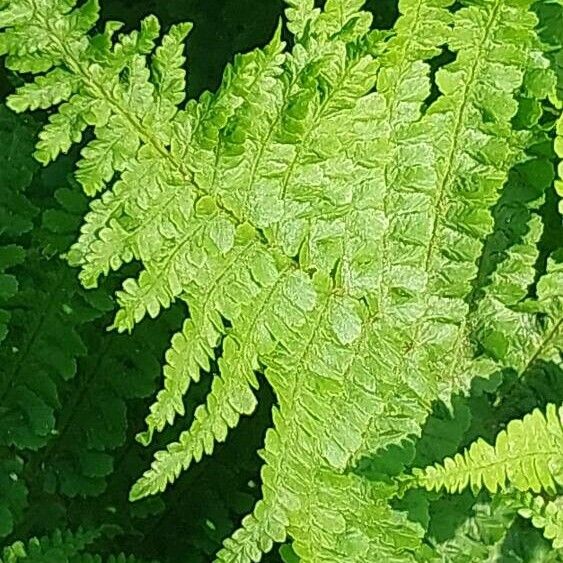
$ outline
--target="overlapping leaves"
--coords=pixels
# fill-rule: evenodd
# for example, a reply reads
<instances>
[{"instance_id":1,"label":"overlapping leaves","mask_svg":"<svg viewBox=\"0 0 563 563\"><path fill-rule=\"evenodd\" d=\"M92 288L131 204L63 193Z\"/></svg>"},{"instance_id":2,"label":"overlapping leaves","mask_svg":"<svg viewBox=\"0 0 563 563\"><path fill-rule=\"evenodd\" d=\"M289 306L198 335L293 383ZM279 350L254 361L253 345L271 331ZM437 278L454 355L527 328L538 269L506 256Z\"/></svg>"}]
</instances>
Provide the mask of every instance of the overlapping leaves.
<instances>
[{"instance_id":1,"label":"overlapping leaves","mask_svg":"<svg viewBox=\"0 0 563 563\"><path fill-rule=\"evenodd\" d=\"M561 268L557 253L549 256L545 272L539 271L541 220L535 218L495 257L492 213L511 168L526 160L524 149L534 143L545 99L554 95L555 83L534 30L537 21L526 1L465 2L453 13L449 0L405 1L390 40L370 29L371 17L359 0L328 0L322 11L306 0L288 2L287 27L295 35L295 47L285 51L278 32L268 47L236 58L218 91L182 106L184 87L182 42L190 26L173 26L154 51L160 27L154 17L143 20L140 30L112 38L119 26L109 22L103 33L86 35L97 20L97 2L88 2L73 11L73 3L50 0L9 1L0 16L0 47L11 69L47 73L19 89L9 102L16 111L60 104L40 136L36 157L46 163L80 140L85 129L93 126L94 136L83 149L76 176L93 200L79 239L67 256L86 286L96 286L98 277L137 259L142 273L124 282L114 327L123 332L182 298L191 312L168 352L164 389L158 396L140 440L146 443L184 411L183 396L215 359L219 367L206 402L195 411L192 427L161 453L131 491L134 499L159 491L207 452L255 408L259 373L273 386L278 402L264 445L263 498L219 554L220 561L255 560L290 533L296 553L304 560L410 560L421 547L422 528L388 505L394 487L370 483L349 471L360 459L419 433L434 401L469 389L472 379L506 368L523 373L537 360L558 361L561 343ZM446 42L455 60L436 71L434 91L430 80L431 64ZM527 214L541 194L535 194L521 204ZM522 346L523 332L532 335L533 346Z\"/></svg>"}]
</instances>

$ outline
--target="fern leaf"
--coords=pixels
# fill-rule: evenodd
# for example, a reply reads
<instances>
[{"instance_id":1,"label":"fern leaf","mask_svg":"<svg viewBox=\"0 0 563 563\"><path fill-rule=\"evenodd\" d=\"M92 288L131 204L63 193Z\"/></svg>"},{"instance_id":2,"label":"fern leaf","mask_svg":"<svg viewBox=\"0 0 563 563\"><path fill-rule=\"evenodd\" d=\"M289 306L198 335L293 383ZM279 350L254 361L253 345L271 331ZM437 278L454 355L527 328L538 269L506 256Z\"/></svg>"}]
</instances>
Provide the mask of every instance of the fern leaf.
<instances>
[{"instance_id":1,"label":"fern leaf","mask_svg":"<svg viewBox=\"0 0 563 563\"><path fill-rule=\"evenodd\" d=\"M244 320L238 322L223 342L223 353L218 362L220 375L215 378L205 406L201 406L196 410L192 427L180 436L179 442L169 445L166 452L159 452L150 470L137 483L131 493L133 500L163 490L168 482L172 482L182 470L187 469L193 460L198 462L204 453L211 454L215 441L224 441L228 430L236 426L242 414L252 414L257 403L251 389L259 387L254 373L259 368L257 351L270 348L273 344L270 340L266 319L273 317L278 311L282 311L293 320L295 329L303 324L305 315L311 305L305 297L301 297L301 309L290 297L300 291L306 295L307 283L299 276L283 271L278 274L273 268L262 281L266 283L257 300L252 300L253 295L245 296L240 294L240 287L237 293L224 295L222 299L236 301L240 307L243 298L247 305L239 318ZM260 266L257 260L254 272L255 276L259 275ZM309 288L310 299L315 297ZM265 267L261 272L264 277Z\"/></svg>"},{"instance_id":2,"label":"fern leaf","mask_svg":"<svg viewBox=\"0 0 563 563\"><path fill-rule=\"evenodd\" d=\"M85 353L85 347L76 329L85 319L73 308L80 304L81 299L71 274L63 265L53 271L42 271L40 264L33 264L26 277L21 280L20 290L13 305L13 318L14 336L23 331L25 336L21 344L18 340L13 346L9 340L0 352L4 368L0 380L0 413L1 423L0 444L36 449L44 445L55 426L55 410L59 406L58 387L75 375L77 358Z\"/></svg>"},{"instance_id":3,"label":"fern leaf","mask_svg":"<svg viewBox=\"0 0 563 563\"><path fill-rule=\"evenodd\" d=\"M2 563L14 563L18 562L39 563L43 561L57 561L66 562L71 561L100 536L99 530L87 530L79 529L75 532L57 530L49 536L45 536L40 538L32 538L27 542L17 541L3 550L2 557Z\"/></svg>"},{"instance_id":4,"label":"fern leaf","mask_svg":"<svg viewBox=\"0 0 563 563\"><path fill-rule=\"evenodd\" d=\"M131 400L148 396L154 389L154 384L159 372L159 353L165 345L169 332L169 328L163 317L153 331L144 326L130 339L102 334L98 323L86 334L90 352L88 358L80 362L78 374L71 388L67 389L57 423L57 434L51 438L46 448L38 453L34 460L36 478L44 487L56 490L68 497L89 497L100 494L106 489L107 481L115 467L120 447L125 446L129 421L129 408Z\"/></svg>"},{"instance_id":5,"label":"fern leaf","mask_svg":"<svg viewBox=\"0 0 563 563\"><path fill-rule=\"evenodd\" d=\"M202 149L190 151L193 161L187 167L196 169L207 163L214 163L216 159L215 151L205 147L209 142L205 136L217 137L218 131L214 121L225 119L240 102L240 93L252 100L279 70L279 41L275 41L266 53L257 52L236 61L234 67L226 72L227 82L224 93L220 91L210 103L210 107L197 108L192 106L189 112L178 117L172 145L174 165L170 171L170 162L160 159L162 149L140 151L138 164L134 163L106 198L95 202L82 236L72 252L72 263L83 265L82 280L89 285L94 285L96 278L110 269L118 269L123 262L141 255L146 262L148 270L157 269L164 263L168 275L161 278L158 293L172 293L167 302L178 295L178 285L168 279L186 258L193 260L190 254L195 243L185 236L190 228L196 233L206 224L201 217L194 216L195 194L191 195L179 189L184 185L185 164L179 164L177 151L184 152L186 146L203 144ZM215 206L212 199L207 198L199 202L196 211L201 209L202 215L217 216L216 230L228 228L229 213ZM162 237L154 237L154 226L160 222L168 226ZM209 170L205 170L197 181L205 185L209 180ZM148 189L141 191L137 190L140 180ZM200 260L205 257L199 250ZM184 199L178 199L181 193Z\"/></svg>"},{"instance_id":6,"label":"fern leaf","mask_svg":"<svg viewBox=\"0 0 563 563\"><path fill-rule=\"evenodd\" d=\"M233 312L233 305L237 302L241 304L251 297L261 300L272 295L266 290L277 277L276 265L265 255L259 252L253 239L247 240L243 239L238 250L209 279L201 276L189 291L189 298L191 318L186 321L182 333L174 337L171 349L168 354L168 364L165 368L165 388L159 395L156 402L151 408L151 413L147 419L148 429L140 438L144 443L150 441L155 430L160 431L167 422L171 424L176 413L183 415L184 411L182 400L190 381L198 381L200 376L200 368L209 371L209 360L215 357L214 350L226 330L220 314L229 314L231 319L240 318L240 313ZM245 347L254 343L253 329L245 328ZM240 269L241 260L252 266L247 270ZM256 365L256 359L249 364Z\"/></svg>"},{"instance_id":7,"label":"fern leaf","mask_svg":"<svg viewBox=\"0 0 563 563\"><path fill-rule=\"evenodd\" d=\"M182 331L174 335L170 349L166 352L166 364L163 371L164 379L164 387L158 394L156 400L150 407L150 414L146 417L147 430L137 435L137 439L146 446L150 443L155 431L160 431L168 424L173 424L176 414L183 416L185 412L183 398L186 394L190 383L199 381L201 370L210 372L210 360L214 358L214 349L219 343L224 327L220 317L216 312L212 317L209 311L197 312L191 307L191 317L185 321Z\"/></svg>"},{"instance_id":8,"label":"fern leaf","mask_svg":"<svg viewBox=\"0 0 563 563\"><path fill-rule=\"evenodd\" d=\"M270 332L284 344L269 361L266 375L277 391L280 399L280 409L274 412L274 429L268 431L263 456L267 465L262 469L263 499L249 519L243 523L250 527L235 533L218 556L219 560L231 561L246 554L258 553L284 537L285 521L293 538L296 552L305 560L314 559L318 553L325 553L337 558L355 557L368 559L378 553L408 560L407 551L419 542L419 532L416 526L407 525L400 514L393 513L387 506L366 490L366 485L359 480L328 471L328 467L339 469L345 464L348 451L361 442L361 422L365 415L364 409L345 410L342 404L345 394L340 387L346 379L346 369L354 358L353 351L346 347L350 342L357 343L363 315L351 301L331 295L328 280L319 276L316 281L318 301L305 326L296 334L290 319L270 320ZM359 392L356 379L353 394L357 403L368 408L370 392ZM393 522L404 527L403 544L399 545L387 525ZM369 385L367 373L358 366L349 375ZM332 398L330 402L320 400L317 393L321 382ZM345 504L351 508L346 520L337 507ZM351 539L343 533L347 525L356 531ZM297 377L303 377L308 385L297 385Z\"/></svg>"},{"instance_id":9,"label":"fern leaf","mask_svg":"<svg viewBox=\"0 0 563 563\"><path fill-rule=\"evenodd\" d=\"M414 482L430 490L437 490L444 488L450 492L458 492L469 486L475 493L483 487L492 492L505 488L507 482L517 489L523 491L531 490L536 493L542 490L554 493L556 484L561 484L563 477L562 469L563 465L562 449L563 433L563 409L549 404L545 415L537 409L520 420L514 420L498 435L494 447L480 439L475 442L462 454L458 454L453 458L448 458L441 464L413 470Z\"/></svg>"},{"instance_id":10,"label":"fern leaf","mask_svg":"<svg viewBox=\"0 0 563 563\"><path fill-rule=\"evenodd\" d=\"M528 150L531 156L512 170L510 179L495 211L495 221L499 227L487 242L481 261L476 287L488 285L476 290L473 297L473 306L477 303L475 335L487 354L502 365L523 373L535 361L542 359L548 360L556 358L560 347L561 297L557 291L552 291L549 300L532 298L531 293L537 282L536 266L539 260L541 239L545 236L540 214L544 199L543 195L550 189L553 181L553 165L545 154L545 146L552 141L537 123L542 113L530 108L527 97L520 101L530 114L530 119L526 118L526 127L531 127L535 140ZM545 64L540 56L535 62L525 83L528 93L534 91L544 97L553 94L553 77L545 74ZM490 282L486 279L495 269Z\"/></svg>"},{"instance_id":11,"label":"fern leaf","mask_svg":"<svg viewBox=\"0 0 563 563\"><path fill-rule=\"evenodd\" d=\"M148 62L158 31L156 20L146 18L140 32L120 37L112 48L112 26L104 35L73 42L76 17L70 6L53 8L61 29L70 30L70 47L55 28L33 52L45 51L46 60L60 62L78 78L77 94L89 109L74 111L75 120L41 141L48 156L66 148L86 124L94 126L94 138L84 150L78 173L87 193L100 194L93 202L80 238L67 257L81 268L83 285L94 287L99 276L137 259L144 268L138 277L124 282L114 326L121 331L130 330L147 315L156 317L177 298L185 299L192 315L184 338L174 338L164 389L150 415L144 441L183 411L182 396L222 343L219 370L206 403L197 410L191 430L161 453L131 492L134 499L163 489L183 469L209 451L255 406L256 371L261 370L274 389L279 404L264 447L263 498L218 556L224 560L255 560L289 533L297 555L307 561L412 560L422 540L423 529L387 504L395 486L373 485L347 471L365 454L418 434L434 400L468 389L471 377L491 364L473 358L469 297L484 239L494 227L489 210L530 137L512 129L521 89L537 57L536 21L526 1L469 2L452 15L446 0L406 0L392 39L374 48L380 34L369 34L370 16L360 10L360 0L329 0L320 11L310 1L291 1L287 17L297 40L291 52L283 54L279 30L268 47L238 58L226 71L221 89L177 110L178 90L164 102L162 86L168 78L179 83L180 37L173 39L174 62L164 72L162 49ZM430 62L446 39L456 59L437 73L437 100L430 102ZM559 276L555 267L538 284L538 303L551 302ZM0 42L9 53L18 52L14 37L29 31L10 19ZM540 87L527 93L534 100L544 94ZM41 12L32 22L45 31ZM236 260L248 242L250 255ZM273 288L282 279L283 298ZM298 290L283 284L298 278ZM116 172L121 177L106 190Z\"/></svg>"},{"instance_id":12,"label":"fern leaf","mask_svg":"<svg viewBox=\"0 0 563 563\"><path fill-rule=\"evenodd\" d=\"M563 501L562 497L557 497L553 500L547 500L540 496L525 495L523 499L524 506L517 512L522 516L530 519L535 527L543 530L543 534L546 539L551 540L555 549L563 549Z\"/></svg>"},{"instance_id":13,"label":"fern leaf","mask_svg":"<svg viewBox=\"0 0 563 563\"><path fill-rule=\"evenodd\" d=\"M377 326L381 334L394 335L392 349L410 352L393 356L389 349L381 357L394 359L393 371L399 378L401 373L418 374L408 380L417 380L418 421L425 417L424 398L437 395L447 402L452 392L464 390L476 371L489 368L473 362L468 341L469 311L462 298L470 291L470 281L475 274L475 263L481 250L481 240L493 227L487 208L495 202L511 164L518 156L510 137L510 113L499 115L489 123L480 122L480 93L487 76L499 62L486 62L490 43L511 18L533 25L529 15L508 5L501 4L465 8L457 12L450 44L460 50L456 61L440 70L436 79L443 93L431 106L421 122L419 150L412 157L411 174L405 176L403 189L400 175L409 162L398 142L397 157L385 168L401 195L400 199L391 189L386 201L388 216L398 215L382 241L384 261L378 276L379 297L378 306L383 312ZM515 81L501 95L513 114L516 110L516 100L508 101L521 84L522 72L527 66L527 52L523 50L518 64L506 59L506 76ZM364 446L355 452L355 462L382 442L376 423L380 414L374 414L368 421ZM481 28L481 35L464 33L485 18L491 25ZM466 137L473 126L480 130L481 140ZM426 186L422 194L410 187L411 177L420 186ZM422 54L433 55L427 43L422 43ZM436 151L435 172L427 167L432 164L432 151ZM405 214L406 201L410 201L413 212ZM478 198L471 195L473 189L482 190ZM487 156L486 146L496 153ZM431 12L427 16L436 21L436 16ZM535 44L530 33L530 48ZM412 119L416 120L417 113L414 109ZM448 213L440 213L442 205Z\"/></svg>"},{"instance_id":14,"label":"fern leaf","mask_svg":"<svg viewBox=\"0 0 563 563\"><path fill-rule=\"evenodd\" d=\"M45 444L55 427L55 411L59 404L59 391L64 382L74 376L76 368L76 358L85 352L83 343L76 331L77 326L85 320L77 311L81 304L78 287L61 262L45 272L37 257L37 251L25 251L14 243L0 247L0 270L17 265L18 284L12 275L0 274L3 299L7 297L5 289L16 290L8 301L12 330L0 350L3 368L0 378L0 443L5 446L36 449ZM16 122L11 118L1 122L9 128L1 131L10 147L11 135L18 136L12 146L13 154L8 153L3 156L1 199L7 203L0 212L4 220L2 230L8 241L18 242L18 238L32 228L36 209L25 197L23 192L32 183L35 170L31 158L32 147L28 143L35 128L31 122ZM0 318L8 317L4 312Z\"/></svg>"}]
</instances>

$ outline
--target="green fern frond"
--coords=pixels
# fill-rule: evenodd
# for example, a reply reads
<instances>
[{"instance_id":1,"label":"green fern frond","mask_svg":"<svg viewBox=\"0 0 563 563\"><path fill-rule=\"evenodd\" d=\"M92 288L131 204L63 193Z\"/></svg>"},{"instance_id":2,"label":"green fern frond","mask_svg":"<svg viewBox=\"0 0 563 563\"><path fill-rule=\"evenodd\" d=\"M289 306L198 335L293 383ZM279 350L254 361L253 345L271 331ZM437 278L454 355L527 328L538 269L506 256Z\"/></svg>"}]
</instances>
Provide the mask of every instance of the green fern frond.
<instances>
[{"instance_id":1,"label":"green fern frond","mask_svg":"<svg viewBox=\"0 0 563 563\"><path fill-rule=\"evenodd\" d=\"M2 151L0 198L0 207L2 243L0 247L0 270L11 266L19 281L11 274L1 274L0 287L14 290L4 306L8 309L11 317L11 332L0 348L0 358L3 366L0 376L0 445L36 449L47 442L55 428L55 411L59 405L60 387L75 374L77 357L86 352L83 343L77 332L77 327L86 321L83 296L71 273L62 262L51 261L53 267L45 270L43 259L38 256L39 248L24 248L17 243L28 245L28 240L20 241L34 226L37 210L25 194L25 190L31 187L36 169L33 163L31 141L36 129L33 123L8 114L1 108L2 144L8 151ZM2 311L1 318L7 318L7 311ZM2 298L8 297L1 290Z\"/></svg>"},{"instance_id":2,"label":"green fern frond","mask_svg":"<svg viewBox=\"0 0 563 563\"><path fill-rule=\"evenodd\" d=\"M192 427L181 435L178 443L171 444L166 452L156 453L156 459L151 468L135 486L131 493L133 499L164 489L168 482L172 482L182 470L187 469L193 460L199 461L204 453L211 454L215 441L224 441L228 430L236 426L242 414L251 414L257 404L251 388L258 388L255 372L259 369L258 355L272 349L275 343L270 333L273 327L264 321L281 312L291 320L293 331L305 324L306 316L314 302L314 294L303 276L286 270L277 272L274 264L258 259L253 262L254 281L263 283L263 288L257 288L258 300L252 300L252 295L239 294L242 284L229 284L237 293L228 292L222 295L223 299L241 307L241 320L222 342L223 353L218 362L220 374L214 380L205 406L201 406L196 410ZM291 298L298 295L300 303Z\"/></svg>"},{"instance_id":3,"label":"green fern frond","mask_svg":"<svg viewBox=\"0 0 563 563\"><path fill-rule=\"evenodd\" d=\"M25 277L21 276L19 293L12 300L12 333L0 351L3 368L0 378L0 444L25 448L37 449L47 442L55 428L55 411L60 405L59 390L64 383L75 376L77 368L77 358L86 354L86 348L76 329L87 320L82 314L83 308L91 309L84 300L71 272L61 264L56 268L45 270L40 261L29 260L26 264Z\"/></svg>"},{"instance_id":4,"label":"green fern frond","mask_svg":"<svg viewBox=\"0 0 563 563\"><path fill-rule=\"evenodd\" d=\"M13 0L1 14L0 53L32 55L47 68L62 68L73 75L72 85L59 93L69 98L53 114L39 141L37 157L45 163L77 142L88 125L95 129L78 165L78 177L87 193L95 196L80 237L68 255L86 287L96 286L98 278L136 259L143 271L124 283L113 327L128 332L147 315L155 318L177 298L186 301L191 314L168 354L165 386L147 420L144 443L185 410L182 401L189 384L216 358L219 369L205 405L197 409L191 429L157 456L151 468L131 490L133 499L160 491L194 461L212 450L254 405L259 371L273 387L278 402L263 450L262 499L217 557L224 561L253 561L290 534L296 554L306 561L412 561L423 536L422 527L388 505L395 487L372 484L348 471L364 456L418 433L434 402L468 389L473 375L496 368L473 345L473 311L468 302L484 240L494 228L491 213L511 168L522 159L532 136L514 127L523 95L537 108L547 89L527 83L527 76L542 65L530 0L467 1L454 11L450 0L405 0L400 6L402 13L390 38L368 32L371 19L358 0L328 0L320 11L308 0L288 2L289 27L297 36L292 50L284 52L279 29L269 46L236 59L226 72L220 89L182 107L181 41L189 27L174 28L151 59L159 28L155 18L145 18L140 31L112 40L115 24L96 37L85 33L97 18L94 2L73 11L73 1L44 0L21 20ZM537 304L557 303L559 273L555 265L537 284L538 299L527 305L529 314L540 315ZM431 61L446 43L456 59L435 73L436 91L431 88ZM26 89L16 92L12 103L27 99ZM532 109L524 115L530 123L537 119ZM21 10L40 0L23 0Z\"/></svg>"},{"instance_id":5,"label":"green fern frond","mask_svg":"<svg viewBox=\"0 0 563 563\"><path fill-rule=\"evenodd\" d=\"M522 499L524 506L517 512L522 516L531 520L532 524L537 528L541 529L545 538L551 541L555 549L563 549L563 497L557 497L553 500L547 500L540 496L524 495Z\"/></svg>"},{"instance_id":6,"label":"green fern frond","mask_svg":"<svg viewBox=\"0 0 563 563\"><path fill-rule=\"evenodd\" d=\"M538 274L536 268L540 254L540 243L545 231L540 214L546 190L550 189L553 182L553 164L541 154L541 146L552 141L541 133L532 149L536 148L540 155L531 158L514 168L512 181L506 186L507 196L500 199L503 206L496 211L499 224L504 221L513 225L499 229L490 240L482 261L481 276L487 267L496 269L487 287L481 288L482 296L476 307L474 334L487 355L504 366L523 374L533 362L541 360L558 362L559 352L563 344L563 295L558 277L560 259L557 252L548 260L547 272L537 279ZM534 287L536 295L532 296L531 292Z\"/></svg>"},{"instance_id":7,"label":"green fern frond","mask_svg":"<svg viewBox=\"0 0 563 563\"><path fill-rule=\"evenodd\" d=\"M520 420L513 420L496 438L495 447L480 439L473 443L464 453L447 459L441 464L413 470L413 483L429 490L437 490L444 488L450 492L459 492L469 486L475 493L484 487L491 492L505 489L507 483L521 491L532 491L537 493L543 490L554 493L557 485L563 484L563 407L558 409L552 404L547 407L545 416L538 408Z\"/></svg>"},{"instance_id":8,"label":"green fern frond","mask_svg":"<svg viewBox=\"0 0 563 563\"><path fill-rule=\"evenodd\" d=\"M105 490L110 476L116 468L118 454L128 438L129 410L131 401L149 396L154 390L154 384L160 370L159 356L170 332L169 321L163 317L154 327L143 327L130 338L104 334L97 323L84 333L89 345L89 356L79 362L79 373L65 392L57 422L57 431L43 450L37 453L33 461L37 482L68 497L86 497L97 496Z\"/></svg>"},{"instance_id":9,"label":"green fern frond","mask_svg":"<svg viewBox=\"0 0 563 563\"><path fill-rule=\"evenodd\" d=\"M33 538L26 542L21 541L17 541L3 550L1 559L2 563L15 563L19 562L34 563L41 563L49 561L55 561L63 563L68 563L74 561L77 556L100 536L100 532L96 530L87 530L79 529L75 532L57 530L50 535L39 538Z\"/></svg>"}]
</instances>

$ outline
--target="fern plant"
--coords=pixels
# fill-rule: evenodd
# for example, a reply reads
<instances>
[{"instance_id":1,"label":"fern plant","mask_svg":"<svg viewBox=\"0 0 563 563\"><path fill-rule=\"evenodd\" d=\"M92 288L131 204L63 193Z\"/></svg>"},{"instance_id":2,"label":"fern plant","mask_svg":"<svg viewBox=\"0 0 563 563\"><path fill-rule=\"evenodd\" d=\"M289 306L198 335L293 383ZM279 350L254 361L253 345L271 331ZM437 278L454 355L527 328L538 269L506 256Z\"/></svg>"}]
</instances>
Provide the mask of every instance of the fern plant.
<instances>
[{"instance_id":1,"label":"fern plant","mask_svg":"<svg viewBox=\"0 0 563 563\"><path fill-rule=\"evenodd\" d=\"M113 329L129 332L147 316L156 317L178 299L188 304L189 315L167 352L163 386L138 437L144 445L184 412L183 395L217 361L218 369L205 404L196 409L190 429L160 452L130 492L132 501L160 491L227 437L228 432L256 408L256 390L263 378L273 387L277 402L263 448L262 498L217 555L219 561L256 561L277 542L292 538L294 551L303 561L411 561L422 548L423 528L390 505L396 486L371 482L352 471L361 459L418 434L434 403L468 391L474 378L487 379L506 367L522 373L539 360L559 362L562 339L562 268L559 254L553 252L542 272L538 250L543 226L531 212L526 236L497 260L489 260L484 243L495 228L492 213L511 169L526 161L556 97L556 81L538 35L531 0L403 0L400 15L390 35L370 30L371 18L360 0L328 0L321 10L310 0L287 0L287 29L293 36L292 49L286 49L279 29L267 47L234 58L218 90L186 103L183 43L191 25L173 25L159 42L159 21L148 16L137 31L115 36L121 25L113 21L96 30L99 8L95 0L76 6L73 0L3 0L0 16L0 51L11 71L39 74L7 99L14 111L55 108L40 135L35 157L45 165L67 151L90 129L75 176L92 200L79 238L67 255L86 288L96 287L99 277L136 260L142 273L124 281ZM454 60L433 73L446 44Z\"/></svg>"}]
</instances>

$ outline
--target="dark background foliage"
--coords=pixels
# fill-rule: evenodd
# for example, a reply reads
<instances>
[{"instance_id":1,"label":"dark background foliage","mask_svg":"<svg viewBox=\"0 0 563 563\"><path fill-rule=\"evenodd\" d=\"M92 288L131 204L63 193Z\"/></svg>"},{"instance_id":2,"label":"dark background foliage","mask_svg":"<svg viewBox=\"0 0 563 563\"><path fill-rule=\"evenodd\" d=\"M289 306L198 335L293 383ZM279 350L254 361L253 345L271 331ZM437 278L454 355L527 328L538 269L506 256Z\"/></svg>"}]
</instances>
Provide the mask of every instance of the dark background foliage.
<instances>
[{"instance_id":1,"label":"dark background foliage","mask_svg":"<svg viewBox=\"0 0 563 563\"><path fill-rule=\"evenodd\" d=\"M61 530L99 529L102 533L89 549L94 554L125 553L166 562L209 562L224 538L235 529L260 495L260 449L274 399L266 385L261 391L258 411L231 433L229 441L181 477L164 495L133 504L126 499L130 486L150 462L154 450L169 442L182 427L167 431L151 449L143 448L133 439L160 384L160 368L173 329L182 313L178 305L156 321L145 321L131 336L106 332L114 306L111 294L120 281L110 277L99 290L85 292L78 284L75 273L60 257L75 237L88 203L71 177L77 151L43 170L32 159L34 136L47 115L15 116L0 106L0 340L4 324L9 333L0 345L0 546ZM282 0L102 0L102 18L123 21L132 29L145 14L156 13L164 27L179 21L194 21L195 27L188 40L188 87L190 97L218 86L223 69L235 54L267 43L282 16ZM420 441L393 448L378 460L365 460L362 471L373 479L399 472L406 467L430 463L451 454L480 434L489 440L510 420L550 401L563 401L563 380L559 367L542 363L517 381L511 373L501 373L489 388L477 388L469 398L455 398L450 408L438 403ZM414 493L399 506L428 527L428 542L445 542L464 533L459 526L469 518L478 523L468 534L483 533L473 540L486 544L497 540L490 527L503 519L493 515L484 524L480 508L490 500L485 494L476 499L470 493L449 498ZM515 519L502 551L502 561L557 561L546 542L525 520ZM374 26L389 29L397 16L397 2L371 0L367 6L375 12ZM207 377L190 393L184 427L210 384ZM8 94L20 79L1 71L0 96ZM557 201L552 192L543 213L549 224ZM547 248L563 234L556 224L543 242ZM265 560L282 561L277 549ZM517 224L507 236L520 237ZM284 549L287 561L292 560L289 548Z\"/></svg>"}]
</instances>

